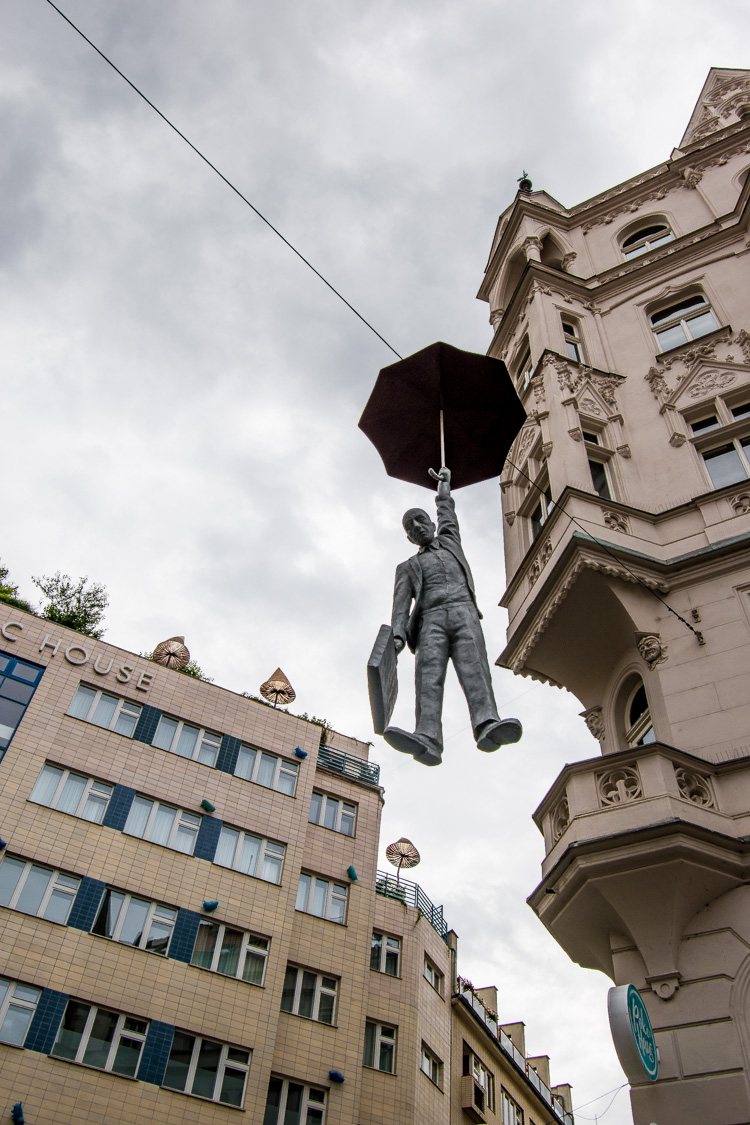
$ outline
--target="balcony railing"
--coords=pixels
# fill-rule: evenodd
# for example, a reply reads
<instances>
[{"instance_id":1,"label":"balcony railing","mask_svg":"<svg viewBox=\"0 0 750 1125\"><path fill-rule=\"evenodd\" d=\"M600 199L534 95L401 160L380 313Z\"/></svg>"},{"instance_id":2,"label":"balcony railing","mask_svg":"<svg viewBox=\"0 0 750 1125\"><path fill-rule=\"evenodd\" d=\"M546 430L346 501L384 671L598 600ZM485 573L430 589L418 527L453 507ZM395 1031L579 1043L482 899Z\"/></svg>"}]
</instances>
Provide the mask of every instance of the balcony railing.
<instances>
[{"instance_id":1,"label":"balcony railing","mask_svg":"<svg viewBox=\"0 0 750 1125\"><path fill-rule=\"evenodd\" d=\"M372 763L321 744L318 753L318 765L323 768L334 771L358 781L375 786L379 785L380 768L376 763Z\"/></svg>"},{"instance_id":2,"label":"balcony railing","mask_svg":"<svg viewBox=\"0 0 750 1125\"><path fill-rule=\"evenodd\" d=\"M401 902L405 905L415 907L426 919L441 937L445 938L448 928L443 916L443 907L434 905L418 884L404 879L398 879L395 875L378 870L376 877L376 893L385 897L389 897Z\"/></svg>"},{"instance_id":3,"label":"balcony railing","mask_svg":"<svg viewBox=\"0 0 750 1125\"><path fill-rule=\"evenodd\" d=\"M510 1038L499 1026L496 1014L490 1012L466 981L458 977L458 993L482 1021L502 1052L512 1060L517 1068L525 1075L542 1099L551 1109L558 1121L566 1125L574 1125L574 1116L565 1109L562 1100L559 1096L552 1093Z\"/></svg>"}]
</instances>

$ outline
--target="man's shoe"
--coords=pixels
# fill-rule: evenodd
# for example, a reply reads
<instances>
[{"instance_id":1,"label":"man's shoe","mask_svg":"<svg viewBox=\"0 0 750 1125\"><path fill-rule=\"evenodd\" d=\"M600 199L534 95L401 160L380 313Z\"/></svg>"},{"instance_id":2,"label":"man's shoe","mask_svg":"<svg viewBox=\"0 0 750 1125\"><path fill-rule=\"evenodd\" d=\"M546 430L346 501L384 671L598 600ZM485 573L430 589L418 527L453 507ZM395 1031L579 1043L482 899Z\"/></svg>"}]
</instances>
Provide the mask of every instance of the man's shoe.
<instances>
[{"instance_id":1,"label":"man's shoe","mask_svg":"<svg viewBox=\"0 0 750 1125\"><path fill-rule=\"evenodd\" d=\"M398 751L412 755L415 760L425 765L438 765L442 760L442 750L425 737L394 727L387 727L383 734L385 741L392 747Z\"/></svg>"},{"instance_id":2,"label":"man's shoe","mask_svg":"<svg viewBox=\"0 0 750 1125\"><path fill-rule=\"evenodd\" d=\"M481 729L477 738L477 745L480 750L486 752L493 752L501 746L518 742L523 734L522 725L518 719L511 719L492 721Z\"/></svg>"}]
</instances>

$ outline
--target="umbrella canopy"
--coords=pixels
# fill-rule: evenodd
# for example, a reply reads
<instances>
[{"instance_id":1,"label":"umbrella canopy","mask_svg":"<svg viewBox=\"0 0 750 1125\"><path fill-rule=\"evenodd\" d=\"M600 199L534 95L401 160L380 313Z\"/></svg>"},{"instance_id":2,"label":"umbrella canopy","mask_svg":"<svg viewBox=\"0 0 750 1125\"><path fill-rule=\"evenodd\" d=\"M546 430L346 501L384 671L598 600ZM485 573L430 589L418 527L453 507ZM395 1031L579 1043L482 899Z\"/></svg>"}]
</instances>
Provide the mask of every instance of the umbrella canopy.
<instances>
[{"instance_id":1,"label":"umbrella canopy","mask_svg":"<svg viewBox=\"0 0 750 1125\"><path fill-rule=\"evenodd\" d=\"M388 475L429 488L437 487L427 470L441 466L440 414L443 410L446 462L452 471L451 488L456 488L499 476L511 445L527 417L505 366L500 360L464 351L439 341L405 359L382 368L358 425L378 449Z\"/></svg>"}]
</instances>

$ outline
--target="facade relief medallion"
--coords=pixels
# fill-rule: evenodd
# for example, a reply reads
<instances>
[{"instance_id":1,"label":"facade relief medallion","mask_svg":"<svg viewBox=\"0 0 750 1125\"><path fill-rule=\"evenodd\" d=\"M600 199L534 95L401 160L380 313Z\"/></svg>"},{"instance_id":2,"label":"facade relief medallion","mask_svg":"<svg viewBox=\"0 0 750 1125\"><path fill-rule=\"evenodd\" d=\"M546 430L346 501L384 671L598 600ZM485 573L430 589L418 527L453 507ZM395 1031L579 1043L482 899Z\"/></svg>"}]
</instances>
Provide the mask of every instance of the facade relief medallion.
<instances>
[{"instance_id":1,"label":"facade relief medallion","mask_svg":"<svg viewBox=\"0 0 750 1125\"><path fill-rule=\"evenodd\" d=\"M640 776L636 765L621 767L598 774L596 780L600 806L605 807L628 803L642 798L643 794Z\"/></svg>"},{"instance_id":2,"label":"facade relief medallion","mask_svg":"<svg viewBox=\"0 0 750 1125\"><path fill-rule=\"evenodd\" d=\"M622 514L614 511L605 511L603 514L603 523L609 528L616 531L624 533L628 533L629 529L626 519Z\"/></svg>"},{"instance_id":3,"label":"facade relief medallion","mask_svg":"<svg viewBox=\"0 0 750 1125\"><path fill-rule=\"evenodd\" d=\"M553 842L555 843L559 840L570 823L571 818L567 796L563 796L550 813L550 829Z\"/></svg>"},{"instance_id":4,"label":"facade relief medallion","mask_svg":"<svg viewBox=\"0 0 750 1125\"><path fill-rule=\"evenodd\" d=\"M693 770L682 767L675 767L675 773L680 795L684 799L703 808L716 808L709 777Z\"/></svg>"},{"instance_id":5,"label":"facade relief medallion","mask_svg":"<svg viewBox=\"0 0 750 1125\"><path fill-rule=\"evenodd\" d=\"M637 631L635 634L638 651L651 670L667 660L668 646L662 642L659 633Z\"/></svg>"},{"instance_id":6,"label":"facade relief medallion","mask_svg":"<svg viewBox=\"0 0 750 1125\"><path fill-rule=\"evenodd\" d=\"M734 515L743 515L750 512L750 493L744 493L738 494L731 498L730 503L734 513Z\"/></svg>"},{"instance_id":7,"label":"facade relief medallion","mask_svg":"<svg viewBox=\"0 0 750 1125\"><path fill-rule=\"evenodd\" d=\"M624 445L617 446L616 450L619 455L625 459L630 459L632 455L631 447L627 444L622 444Z\"/></svg>"},{"instance_id":8,"label":"facade relief medallion","mask_svg":"<svg viewBox=\"0 0 750 1125\"><path fill-rule=\"evenodd\" d=\"M737 376L736 372L730 371L718 372L720 371L710 371L699 377L690 387L688 391L689 398L698 398L716 390L721 390L732 384L736 381Z\"/></svg>"}]
</instances>

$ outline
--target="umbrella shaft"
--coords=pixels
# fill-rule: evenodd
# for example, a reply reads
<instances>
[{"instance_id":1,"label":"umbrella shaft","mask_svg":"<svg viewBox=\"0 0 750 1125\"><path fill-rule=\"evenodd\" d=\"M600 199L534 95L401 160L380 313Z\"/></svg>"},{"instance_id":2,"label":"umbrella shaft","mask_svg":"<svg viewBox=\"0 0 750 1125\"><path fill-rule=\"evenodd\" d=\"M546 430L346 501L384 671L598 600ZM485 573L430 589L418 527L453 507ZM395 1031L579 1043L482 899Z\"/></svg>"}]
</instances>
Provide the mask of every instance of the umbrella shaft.
<instances>
[{"instance_id":1,"label":"umbrella shaft","mask_svg":"<svg viewBox=\"0 0 750 1125\"><path fill-rule=\"evenodd\" d=\"M440 409L439 421L440 427L440 441L441 463L441 468L445 467L446 462L445 453L444 417L444 413L442 409Z\"/></svg>"}]
</instances>

